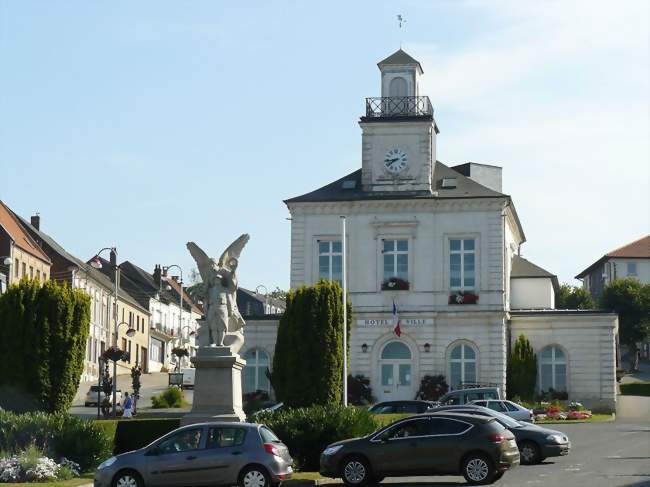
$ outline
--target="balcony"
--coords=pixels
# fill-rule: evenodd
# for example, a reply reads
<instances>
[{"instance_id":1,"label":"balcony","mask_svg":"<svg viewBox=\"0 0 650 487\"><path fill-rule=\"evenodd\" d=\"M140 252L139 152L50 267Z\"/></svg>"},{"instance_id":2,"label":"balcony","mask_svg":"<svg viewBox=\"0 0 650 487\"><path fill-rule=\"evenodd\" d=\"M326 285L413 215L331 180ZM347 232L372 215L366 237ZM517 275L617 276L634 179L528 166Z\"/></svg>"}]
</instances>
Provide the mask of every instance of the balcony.
<instances>
[{"instance_id":1,"label":"balcony","mask_svg":"<svg viewBox=\"0 0 650 487\"><path fill-rule=\"evenodd\" d=\"M428 96L407 96L405 97L380 97L366 98L366 119L392 118L405 117L433 117L433 109Z\"/></svg>"}]
</instances>

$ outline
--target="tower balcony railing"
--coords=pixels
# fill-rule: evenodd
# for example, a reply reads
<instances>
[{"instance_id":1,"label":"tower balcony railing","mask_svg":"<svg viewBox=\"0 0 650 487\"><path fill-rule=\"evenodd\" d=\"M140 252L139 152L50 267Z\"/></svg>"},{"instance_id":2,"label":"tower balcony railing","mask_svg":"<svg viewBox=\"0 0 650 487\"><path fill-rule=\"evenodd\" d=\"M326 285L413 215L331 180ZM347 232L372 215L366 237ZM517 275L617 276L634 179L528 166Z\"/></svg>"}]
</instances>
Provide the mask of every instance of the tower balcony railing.
<instances>
[{"instance_id":1,"label":"tower balcony railing","mask_svg":"<svg viewBox=\"0 0 650 487\"><path fill-rule=\"evenodd\" d=\"M366 98L366 117L371 118L408 117L414 117L433 116L433 109L428 96L406 96L402 97L378 97Z\"/></svg>"}]
</instances>

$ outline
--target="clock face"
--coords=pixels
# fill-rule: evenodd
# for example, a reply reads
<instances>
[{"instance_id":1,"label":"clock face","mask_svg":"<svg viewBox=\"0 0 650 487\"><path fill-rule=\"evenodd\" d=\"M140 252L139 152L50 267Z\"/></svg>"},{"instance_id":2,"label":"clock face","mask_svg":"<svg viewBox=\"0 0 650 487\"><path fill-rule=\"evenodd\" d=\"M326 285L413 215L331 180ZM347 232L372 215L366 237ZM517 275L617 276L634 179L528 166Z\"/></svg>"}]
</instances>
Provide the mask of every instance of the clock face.
<instances>
[{"instance_id":1,"label":"clock face","mask_svg":"<svg viewBox=\"0 0 650 487\"><path fill-rule=\"evenodd\" d=\"M407 154L398 148L394 148L387 151L385 156L384 163L385 168L391 173L396 174L402 171L407 167L408 161Z\"/></svg>"}]
</instances>

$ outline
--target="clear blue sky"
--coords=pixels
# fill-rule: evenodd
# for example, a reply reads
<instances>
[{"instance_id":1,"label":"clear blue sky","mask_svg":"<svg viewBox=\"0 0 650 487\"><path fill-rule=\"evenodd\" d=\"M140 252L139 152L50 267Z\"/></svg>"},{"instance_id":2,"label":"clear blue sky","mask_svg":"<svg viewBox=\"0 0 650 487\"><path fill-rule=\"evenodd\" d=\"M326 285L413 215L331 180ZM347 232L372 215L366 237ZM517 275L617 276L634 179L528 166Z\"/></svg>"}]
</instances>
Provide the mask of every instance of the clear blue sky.
<instances>
[{"instance_id":1,"label":"clear blue sky","mask_svg":"<svg viewBox=\"0 0 650 487\"><path fill-rule=\"evenodd\" d=\"M395 17L398 12L407 17L402 46L424 66L423 93L431 97L440 131L437 158L445 163L482 162L504 166L504 191L512 195L528 238L522 253L566 281L604 253L650 232L648 1L560 1L365 1L343 2L109 1L0 1L0 198L23 217L40 211L43 229L78 257L88 258L102 246L117 245L121 256L151 271L155 264L180 264L188 271L194 265L184 244L191 239L215 256L241 232L252 234L240 268L240 284L288 287L289 227L284 199L312 190L360 167L360 130L357 124L365 96L379 96L378 62L400 46Z\"/></svg>"}]
</instances>

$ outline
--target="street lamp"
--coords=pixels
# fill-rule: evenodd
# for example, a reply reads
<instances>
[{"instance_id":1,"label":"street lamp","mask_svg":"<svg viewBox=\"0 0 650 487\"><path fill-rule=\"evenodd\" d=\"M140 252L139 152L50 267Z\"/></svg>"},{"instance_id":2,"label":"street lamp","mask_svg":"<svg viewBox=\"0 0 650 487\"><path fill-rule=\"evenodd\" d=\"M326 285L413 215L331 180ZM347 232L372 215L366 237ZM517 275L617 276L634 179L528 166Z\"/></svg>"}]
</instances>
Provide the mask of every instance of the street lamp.
<instances>
[{"instance_id":1,"label":"street lamp","mask_svg":"<svg viewBox=\"0 0 650 487\"><path fill-rule=\"evenodd\" d=\"M162 271L162 279L168 282L166 289L171 292L172 287L169 283L169 279L167 275L168 270L172 268L176 268L180 271L179 292L179 344L183 345L182 344L182 326L183 299L183 272L181 267L175 264L167 266L163 266ZM180 360L179 358L178 368L180 371Z\"/></svg>"},{"instance_id":2,"label":"street lamp","mask_svg":"<svg viewBox=\"0 0 650 487\"><path fill-rule=\"evenodd\" d=\"M186 325L182 327L181 332L180 338L181 340L181 345L182 343L183 337L183 333L186 329L190 329L190 331L192 327L190 325ZM187 336L187 340L188 346L190 342L190 338L196 336L196 331L192 330ZM180 369L180 364L183 358L179 358L179 371ZM188 352L188 356L190 356L191 355L189 351Z\"/></svg>"},{"instance_id":3,"label":"street lamp","mask_svg":"<svg viewBox=\"0 0 650 487\"><path fill-rule=\"evenodd\" d=\"M111 263L114 268L114 299L113 314L114 330L113 334L114 338L114 347L118 348L118 341L117 337L118 333L118 319L117 315L118 311L118 291L119 273L120 269L117 263L117 251L116 247L105 247L98 251L90 261L91 266L96 269L101 269L103 266L100 254L106 250L110 251L111 257L114 256L115 264ZM116 369L116 360L113 363L113 387L112 402L114 415L116 415L116 392L117 386Z\"/></svg>"},{"instance_id":4,"label":"street lamp","mask_svg":"<svg viewBox=\"0 0 650 487\"><path fill-rule=\"evenodd\" d=\"M260 294L258 290L258 289L263 288L264 290L264 306L263 313L261 314L265 315L267 314L266 310L268 303L268 290L266 286L264 285L258 285L255 289L255 294Z\"/></svg>"}]
</instances>

